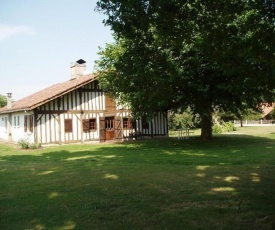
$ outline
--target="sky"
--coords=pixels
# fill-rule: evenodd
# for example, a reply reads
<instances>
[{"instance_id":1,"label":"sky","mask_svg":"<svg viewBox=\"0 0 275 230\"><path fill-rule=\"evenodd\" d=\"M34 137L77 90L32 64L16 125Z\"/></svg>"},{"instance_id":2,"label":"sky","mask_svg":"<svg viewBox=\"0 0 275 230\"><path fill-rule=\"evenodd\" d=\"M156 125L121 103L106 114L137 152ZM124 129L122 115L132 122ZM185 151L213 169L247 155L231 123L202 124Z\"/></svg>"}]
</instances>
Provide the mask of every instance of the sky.
<instances>
[{"instance_id":1,"label":"sky","mask_svg":"<svg viewBox=\"0 0 275 230\"><path fill-rule=\"evenodd\" d=\"M18 100L54 84L70 80L70 64L80 59L86 60L87 71L93 72L94 65L94 61L98 59L98 47L105 47L105 44L113 42L112 32L109 27L104 26L102 22L106 16L94 10L96 5L96 0L0 0L0 94L6 96L7 93L12 93L13 100Z\"/></svg>"}]
</instances>

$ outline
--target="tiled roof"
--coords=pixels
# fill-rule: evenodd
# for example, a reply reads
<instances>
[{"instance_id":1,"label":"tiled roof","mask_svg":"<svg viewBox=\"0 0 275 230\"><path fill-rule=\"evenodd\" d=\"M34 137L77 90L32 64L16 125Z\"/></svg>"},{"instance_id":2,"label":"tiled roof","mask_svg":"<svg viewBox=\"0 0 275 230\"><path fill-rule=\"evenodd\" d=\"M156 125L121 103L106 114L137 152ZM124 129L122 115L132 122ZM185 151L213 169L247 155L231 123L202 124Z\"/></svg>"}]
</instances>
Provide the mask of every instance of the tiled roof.
<instances>
[{"instance_id":1,"label":"tiled roof","mask_svg":"<svg viewBox=\"0 0 275 230\"><path fill-rule=\"evenodd\" d=\"M9 110L6 106L2 108L0 108L0 113L7 113L16 111L27 110L31 110L54 99L59 97L78 88L91 82L96 79L96 75L90 74L78 78L61 83L56 84L44 89L24 98L17 101L13 103L11 108Z\"/></svg>"},{"instance_id":2,"label":"tiled roof","mask_svg":"<svg viewBox=\"0 0 275 230\"><path fill-rule=\"evenodd\" d=\"M275 103L267 104L269 103L263 103L262 106L262 111L263 109L262 114L262 118L265 118L275 107Z\"/></svg>"}]
</instances>

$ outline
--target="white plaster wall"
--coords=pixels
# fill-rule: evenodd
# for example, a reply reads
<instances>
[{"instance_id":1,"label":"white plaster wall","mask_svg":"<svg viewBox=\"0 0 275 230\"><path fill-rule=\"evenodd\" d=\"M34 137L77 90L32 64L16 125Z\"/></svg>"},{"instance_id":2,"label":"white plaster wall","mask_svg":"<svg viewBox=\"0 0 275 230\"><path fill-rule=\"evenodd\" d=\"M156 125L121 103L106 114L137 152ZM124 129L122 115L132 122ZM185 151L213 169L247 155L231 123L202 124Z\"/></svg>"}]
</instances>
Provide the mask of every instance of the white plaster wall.
<instances>
[{"instance_id":1,"label":"white plaster wall","mask_svg":"<svg viewBox=\"0 0 275 230\"><path fill-rule=\"evenodd\" d=\"M5 125L5 118L7 118L7 115L0 115L0 138L6 140L8 140L8 136L7 131Z\"/></svg>"},{"instance_id":2,"label":"white plaster wall","mask_svg":"<svg viewBox=\"0 0 275 230\"><path fill-rule=\"evenodd\" d=\"M27 132L26 134L24 131L24 119L25 113L23 112L19 112L17 113L13 113L11 119L11 125L12 141L14 142L18 142L18 140L23 139L27 139L31 142L35 141L34 140L33 133ZM4 115L0 115L0 138L8 141L8 133L6 127L5 121L6 117L8 120L8 115L6 114L2 114Z\"/></svg>"},{"instance_id":3,"label":"white plaster wall","mask_svg":"<svg viewBox=\"0 0 275 230\"><path fill-rule=\"evenodd\" d=\"M12 127L11 125L12 140L13 142L17 142L21 139L26 139L30 141L32 144L34 141L34 137L33 133L30 132L26 132L25 134L24 127L24 116L27 115L23 112L19 112L17 113L13 113L12 116Z\"/></svg>"}]
</instances>

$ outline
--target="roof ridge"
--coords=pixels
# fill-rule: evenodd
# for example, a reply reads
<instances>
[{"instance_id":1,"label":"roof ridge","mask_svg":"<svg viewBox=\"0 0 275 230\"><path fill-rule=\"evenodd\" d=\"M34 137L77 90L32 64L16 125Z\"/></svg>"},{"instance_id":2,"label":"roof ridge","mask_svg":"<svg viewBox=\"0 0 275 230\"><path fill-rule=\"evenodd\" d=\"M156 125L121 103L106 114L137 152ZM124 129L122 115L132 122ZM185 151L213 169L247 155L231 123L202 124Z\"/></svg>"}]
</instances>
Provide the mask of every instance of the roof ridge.
<instances>
[{"instance_id":1,"label":"roof ridge","mask_svg":"<svg viewBox=\"0 0 275 230\"><path fill-rule=\"evenodd\" d=\"M7 106L0 108L0 113L19 111L26 110L30 110L35 108L54 99L71 91L82 86L83 85L96 79L98 77L94 74L89 74L78 78L69 80L64 82L57 83L38 91L17 101L13 102L11 109L7 109Z\"/></svg>"}]
</instances>

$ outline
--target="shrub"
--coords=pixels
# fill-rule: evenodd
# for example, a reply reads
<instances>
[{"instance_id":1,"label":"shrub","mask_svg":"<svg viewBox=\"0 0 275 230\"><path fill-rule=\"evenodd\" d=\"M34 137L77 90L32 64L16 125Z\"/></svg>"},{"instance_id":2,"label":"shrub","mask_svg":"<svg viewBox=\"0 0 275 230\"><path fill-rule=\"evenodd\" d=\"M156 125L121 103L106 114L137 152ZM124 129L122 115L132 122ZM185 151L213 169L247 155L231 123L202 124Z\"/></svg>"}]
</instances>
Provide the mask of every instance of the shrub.
<instances>
[{"instance_id":1,"label":"shrub","mask_svg":"<svg viewBox=\"0 0 275 230\"><path fill-rule=\"evenodd\" d=\"M36 142L32 143L29 139L25 138L25 139L23 138L18 140L18 145L23 149L36 149L41 147L41 143L40 142L38 143L34 143Z\"/></svg>"},{"instance_id":2,"label":"shrub","mask_svg":"<svg viewBox=\"0 0 275 230\"><path fill-rule=\"evenodd\" d=\"M30 143L29 146L30 149L36 149L41 147L41 143Z\"/></svg>"},{"instance_id":3,"label":"shrub","mask_svg":"<svg viewBox=\"0 0 275 230\"><path fill-rule=\"evenodd\" d=\"M237 129L231 121L229 122L225 122L224 124L224 128L226 132L236 131Z\"/></svg>"},{"instance_id":4,"label":"shrub","mask_svg":"<svg viewBox=\"0 0 275 230\"><path fill-rule=\"evenodd\" d=\"M18 142L19 146L23 149L28 149L29 147L29 141L26 139L22 139L24 138L18 140Z\"/></svg>"},{"instance_id":5,"label":"shrub","mask_svg":"<svg viewBox=\"0 0 275 230\"><path fill-rule=\"evenodd\" d=\"M222 127L218 125L215 124L213 127L212 132L216 134L222 133Z\"/></svg>"}]
</instances>

